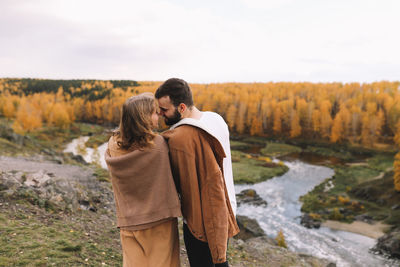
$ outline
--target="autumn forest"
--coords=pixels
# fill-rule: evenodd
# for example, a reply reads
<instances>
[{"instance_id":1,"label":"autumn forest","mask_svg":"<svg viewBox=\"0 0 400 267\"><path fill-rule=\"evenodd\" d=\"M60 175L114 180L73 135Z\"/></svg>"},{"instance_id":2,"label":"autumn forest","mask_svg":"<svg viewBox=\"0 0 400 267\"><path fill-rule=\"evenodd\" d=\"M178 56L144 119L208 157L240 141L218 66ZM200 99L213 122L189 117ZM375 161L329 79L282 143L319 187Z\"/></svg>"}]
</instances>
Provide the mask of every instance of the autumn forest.
<instances>
[{"instance_id":1,"label":"autumn forest","mask_svg":"<svg viewBox=\"0 0 400 267\"><path fill-rule=\"evenodd\" d=\"M372 83L309 83L305 82L249 83L191 84L194 100L197 107L204 111L209 110L215 111L224 117L233 133L289 139L295 138L312 139L331 142L358 145L371 148L386 148L400 145L400 82L381 81ZM28 79L0 79L0 115L14 121L13 126L14 131L21 134L46 126L54 126L67 129L73 122L85 122L110 126L118 126L121 104L130 96L147 91L154 92L161 82L152 82L87 80L50 80ZM395 170L400 170L400 155L396 155ZM400 191L400 180L397 184ZM400 179L398 174L395 178Z\"/></svg>"}]
</instances>

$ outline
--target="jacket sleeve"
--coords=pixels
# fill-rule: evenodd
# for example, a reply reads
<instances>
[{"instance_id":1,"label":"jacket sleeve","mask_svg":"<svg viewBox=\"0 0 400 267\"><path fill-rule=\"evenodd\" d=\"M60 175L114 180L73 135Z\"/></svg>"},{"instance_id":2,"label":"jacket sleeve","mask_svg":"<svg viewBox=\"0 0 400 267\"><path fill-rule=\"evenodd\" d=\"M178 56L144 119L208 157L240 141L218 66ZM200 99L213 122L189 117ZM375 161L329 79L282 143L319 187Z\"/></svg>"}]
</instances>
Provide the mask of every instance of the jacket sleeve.
<instances>
[{"instance_id":1,"label":"jacket sleeve","mask_svg":"<svg viewBox=\"0 0 400 267\"><path fill-rule=\"evenodd\" d=\"M226 201L230 201L226 199L225 184L223 178L222 171L219 167L212 146L212 142L204 135L199 134L200 141L193 149L190 153L184 152L182 150L170 149L171 163L174 177L178 178L180 181L183 188L192 187L197 185L182 184L191 181L197 181L200 196L202 218L206 237L214 263L222 263L226 261L226 256L228 237L228 219L229 213ZM187 202L198 201L191 198L195 196L187 195L183 192ZM183 213L187 216L191 216L190 212L185 211L186 206L182 205Z\"/></svg>"},{"instance_id":2,"label":"jacket sleeve","mask_svg":"<svg viewBox=\"0 0 400 267\"><path fill-rule=\"evenodd\" d=\"M228 211L226 207L226 203L223 186L219 180L221 180L221 174L217 172L208 176L209 180L206 187L201 190L202 202L202 208L206 235L214 263L221 263L226 261L226 256L228 237Z\"/></svg>"},{"instance_id":3,"label":"jacket sleeve","mask_svg":"<svg viewBox=\"0 0 400 267\"><path fill-rule=\"evenodd\" d=\"M205 230L208 243L214 263L222 263L226 261L226 255L228 239L228 219L229 213L228 209L225 189L225 185L222 171L219 167L212 148L210 140L205 139L201 141L202 147L202 156L198 157L205 162L199 164L199 166L204 166L202 171L200 173L199 181L200 181L202 209Z\"/></svg>"}]
</instances>

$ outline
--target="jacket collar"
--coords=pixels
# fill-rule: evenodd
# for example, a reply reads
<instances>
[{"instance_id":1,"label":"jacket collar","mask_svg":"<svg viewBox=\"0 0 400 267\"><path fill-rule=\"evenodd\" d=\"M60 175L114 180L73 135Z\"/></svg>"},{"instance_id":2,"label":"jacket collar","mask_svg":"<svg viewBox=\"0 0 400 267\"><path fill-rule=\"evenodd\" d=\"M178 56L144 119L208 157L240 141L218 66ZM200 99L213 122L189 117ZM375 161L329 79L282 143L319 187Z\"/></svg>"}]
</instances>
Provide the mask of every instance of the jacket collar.
<instances>
[{"instance_id":1,"label":"jacket collar","mask_svg":"<svg viewBox=\"0 0 400 267\"><path fill-rule=\"evenodd\" d=\"M170 130L172 130L180 126L184 125L188 125L196 127L201 129L208 133L209 135L213 137L214 141L218 144L216 148L213 148L217 150L217 151L222 157L222 158L226 157L226 154L224 150L222 145L221 140L220 141L212 130L208 128L206 124L199 120L191 118L185 118L183 119L182 119L178 122L170 127Z\"/></svg>"}]
</instances>

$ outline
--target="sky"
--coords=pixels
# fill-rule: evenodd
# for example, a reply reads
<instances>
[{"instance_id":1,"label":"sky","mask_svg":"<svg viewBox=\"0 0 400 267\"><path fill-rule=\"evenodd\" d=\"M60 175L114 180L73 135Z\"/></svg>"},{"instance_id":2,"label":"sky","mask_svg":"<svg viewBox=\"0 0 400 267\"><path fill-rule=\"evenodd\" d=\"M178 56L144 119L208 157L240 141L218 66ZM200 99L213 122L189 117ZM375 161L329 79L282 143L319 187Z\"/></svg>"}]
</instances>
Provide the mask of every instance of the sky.
<instances>
[{"instance_id":1,"label":"sky","mask_svg":"<svg viewBox=\"0 0 400 267\"><path fill-rule=\"evenodd\" d=\"M124 79L144 81L162 81L171 77L177 77L196 83L233 82L305 81L314 82L370 82L383 80L400 81L400 0L204 0L200 1L184 0L40 0L0 0L0 77L66 79Z\"/></svg>"}]
</instances>

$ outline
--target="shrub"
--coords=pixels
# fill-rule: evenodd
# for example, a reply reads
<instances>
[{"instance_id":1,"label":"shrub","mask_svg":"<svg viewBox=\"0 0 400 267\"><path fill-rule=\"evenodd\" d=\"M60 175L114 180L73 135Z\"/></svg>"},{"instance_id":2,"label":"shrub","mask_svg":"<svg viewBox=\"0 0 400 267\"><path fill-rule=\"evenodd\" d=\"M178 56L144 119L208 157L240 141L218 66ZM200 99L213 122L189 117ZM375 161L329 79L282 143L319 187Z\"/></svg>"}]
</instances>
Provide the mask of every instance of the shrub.
<instances>
[{"instance_id":1,"label":"shrub","mask_svg":"<svg viewBox=\"0 0 400 267\"><path fill-rule=\"evenodd\" d=\"M277 243L278 246L282 247L287 248L287 246L284 235L282 230L281 229L278 233L277 237L275 239Z\"/></svg>"},{"instance_id":2,"label":"shrub","mask_svg":"<svg viewBox=\"0 0 400 267\"><path fill-rule=\"evenodd\" d=\"M329 216L329 219L341 221L339 220L343 219L343 215L340 213L339 208L334 208Z\"/></svg>"}]
</instances>

